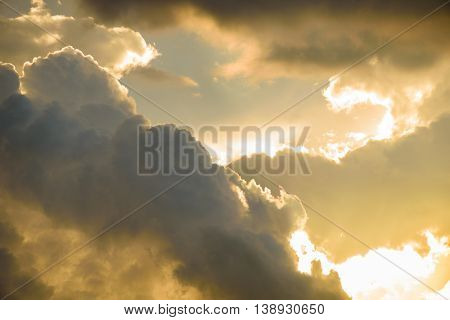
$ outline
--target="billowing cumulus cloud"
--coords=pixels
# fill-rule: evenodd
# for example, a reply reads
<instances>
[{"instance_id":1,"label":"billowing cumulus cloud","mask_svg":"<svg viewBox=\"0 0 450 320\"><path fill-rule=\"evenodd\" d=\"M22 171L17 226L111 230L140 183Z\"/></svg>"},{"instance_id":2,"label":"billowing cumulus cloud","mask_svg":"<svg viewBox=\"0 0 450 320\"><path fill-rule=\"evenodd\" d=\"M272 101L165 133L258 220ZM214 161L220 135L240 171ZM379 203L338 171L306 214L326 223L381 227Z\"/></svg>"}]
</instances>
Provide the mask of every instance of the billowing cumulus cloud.
<instances>
[{"instance_id":1,"label":"billowing cumulus cloud","mask_svg":"<svg viewBox=\"0 0 450 320\"><path fill-rule=\"evenodd\" d=\"M129 114L134 113L135 105L134 100L127 96L128 91L115 79L110 76L106 70L102 69L92 57L84 55L80 50L76 50L71 47L66 47L61 50L50 54L43 58L36 58L30 63L25 63L23 70L24 75L21 81L22 88L28 97L44 103L56 102L71 111L77 111L81 106L88 105L105 105L117 112L121 111L125 114ZM77 95L72 94L75 91Z\"/></svg>"},{"instance_id":2,"label":"billowing cumulus cloud","mask_svg":"<svg viewBox=\"0 0 450 320\"><path fill-rule=\"evenodd\" d=\"M148 124L148 120L132 111L133 102L126 95L126 90L88 56L72 48L65 48L26 64L20 82L24 92L17 93L18 74L8 65L2 65L2 79L10 94L0 104L0 168L0 188L8 210L1 217L28 238L27 242L14 246L8 243L3 258L16 271L16 265L34 266L39 270L120 217L180 179L177 175L137 176L136 171L136 131L138 125ZM39 288L28 287L36 297L69 298L193 298L283 298L288 299L347 298L336 273L308 275L297 272L297 258L289 243L290 234L305 225L306 215L299 199L283 192L276 196L252 182L246 182L228 168L218 167L217 174L210 176L193 175L178 185L84 251L70 259L35 283ZM7 291L14 285L19 285L24 276L6 275ZM168 125L153 128L168 128L178 135L184 132L174 126ZM191 138L198 153L207 153L201 145ZM1 231L5 238L11 233Z\"/></svg>"}]
</instances>

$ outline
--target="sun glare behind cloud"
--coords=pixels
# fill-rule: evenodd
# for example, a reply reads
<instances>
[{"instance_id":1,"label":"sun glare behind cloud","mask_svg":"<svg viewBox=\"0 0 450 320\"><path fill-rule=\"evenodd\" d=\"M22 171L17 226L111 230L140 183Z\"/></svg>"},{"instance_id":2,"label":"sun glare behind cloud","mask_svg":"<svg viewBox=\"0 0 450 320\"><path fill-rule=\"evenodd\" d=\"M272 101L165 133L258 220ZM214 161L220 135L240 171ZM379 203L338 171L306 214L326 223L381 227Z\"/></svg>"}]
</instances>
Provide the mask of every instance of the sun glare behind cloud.
<instances>
[{"instance_id":1,"label":"sun glare behind cloud","mask_svg":"<svg viewBox=\"0 0 450 320\"><path fill-rule=\"evenodd\" d=\"M344 290L355 299L416 299L433 298L439 298L436 294L430 295L430 290L419 283L409 275L395 267L372 250L363 255L354 256L341 263L336 264L330 261L326 253L316 248L305 231L297 231L292 236L290 242L298 257L298 270L311 275L312 261L320 261L324 275L329 274L331 270L338 271ZM382 247L375 249L377 252L423 281L428 283L432 278L438 264L450 254L450 249L447 237L438 238L431 231L425 231L423 235L429 249L425 255L419 253L419 244L414 242L404 244L401 248L395 249Z\"/></svg>"}]
</instances>

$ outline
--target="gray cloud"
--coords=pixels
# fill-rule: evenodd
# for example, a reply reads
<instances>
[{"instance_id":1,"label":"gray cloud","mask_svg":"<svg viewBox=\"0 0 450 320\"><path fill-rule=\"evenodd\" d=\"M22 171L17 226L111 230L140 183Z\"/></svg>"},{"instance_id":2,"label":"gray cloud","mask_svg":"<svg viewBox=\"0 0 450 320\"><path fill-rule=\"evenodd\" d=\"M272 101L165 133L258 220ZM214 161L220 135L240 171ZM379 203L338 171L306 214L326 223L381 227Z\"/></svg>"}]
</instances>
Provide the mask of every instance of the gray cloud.
<instances>
[{"instance_id":1,"label":"gray cloud","mask_svg":"<svg viewBox=\"0 0 450 320\"><path fill-rule=\"evenodd\" d=\"M10 248L17 248L21 246L23 240L13 227L7 223L0 222L0 264L2 267L2 271L0 274L0 296L2 297L8 294L18 286L26 281L36 273L37 271L33 269L26 271L24 269L11 251ZM38 280L22 290L10 296L11 299L47 299L51 297L53 291L52 288L43 283L42 281ZM3 213L3 208L1 208L0 213Z\"/></svg>"},{"instance_id":2,"label":"gray cloud","mask_svg":"<svg viewBox=\"0 0 450 320\"><path fill-rule=\"evenodd\" d=\"M17 93L19 89L20 82L16 75L16 72L13 65L9 64L3 64L3 62L0 66L0 81L3 85L0 89L0 100L2 101L14 93Z\"/></svg>"},{"instance_id":3,"label":"gray cloud","mask_svg":"<svg viewBox=\"0 0 450 320\"><path fill-rule=\"evenodd\" d=\"M18 285L23 283L33 276L33 273L29 272L27 273L20 270L21 268L15 257L7 250L3 248L0 248L0 262L2 266L2 271L0 277L0 294L2 297L8 294L13 290L17 288ZM36 281L16 294L11 295L9 299L47 299L51 297L52 293L52 289L47 286L40 281Z\"/></svg>"},{"instance_id":4,"label":"gray cloud","mask_svg":"<svg viewBox=\"0 0 450 320\"><path fill-rule=\"evenodd\" d=\"M341 287L337 274L311 276L297 272L295 255L289 244L289 234L303 226L306 216L298 198L285 193L275 197L252 182L248 183L228 169L220 167L216 175L208 176L194 175L98 242L86 259L77 260L77 265L70 264L66 267L73 271L73 278L61 280L48 275L57 293L54 297L124 297L117 293L107 293L110 289L108 268L125 268L117 280L131 298L159 298L162 291L137 286L136 281L126 282L132 272L142 275L141 282L149 275L149 270L169 271L169 282L176 283L174 292L181 292L187 287L197 289L202 298L282 298L286 299L347 298ZM36 60L25 68L21 81L26 91L25 95L13 94L0 104L0 166L1 170L0 185L5 195L27 207L43 212L50 221L47 226L55 232L68 228L76 231L79 237L87 237L102 229L180 178L176 175L144 177L136 175L136 129L138 124L148 124L148 120L131 112L125 112L123 106L128 106L123 89L95 64L85 62L88 58L75 50L68 48ZM137 251L150 247L157 251L159 266L146 255L140 264L124 265L129 259L122 259L126 253L119 249L127 245ZM246 196L247 207L243 205L237 193L238 188ZM200 144L191 138L191 143L198 145L197 152L207 152ZM107 118L113 115L114 122L100 118L101 113ZM64 285L70 285L72 295L64 291ZM177 135L183 131L170 126ZM106 263L98 257L108 256ZM100 288L106 288L102 295Z\"/></svg>"},{"instance_id":5,"label":"gray cloud","mask_svg":"<svg viewBox=\"0 0 450 320\"><path fill-rule=\"evenodd\" d=\"M82 105L91 104L102 104L110 106L111 109L117 109L121 111L125 114L129 114L133 112L135 108L135 104L133 100L127 96L127 90L122 87L119 82L110 76L107 71L94 67L99 65L93 58L85 55L82 52L71 47L66 47L58 51L49 54L46 58L37 58L31 63L24 64L24 75L21 81L24 90L30 98L44 103L55 102L66 108L77 109ZM77 91L77 96L72 93Z\"/></svg>"}]
</instances>

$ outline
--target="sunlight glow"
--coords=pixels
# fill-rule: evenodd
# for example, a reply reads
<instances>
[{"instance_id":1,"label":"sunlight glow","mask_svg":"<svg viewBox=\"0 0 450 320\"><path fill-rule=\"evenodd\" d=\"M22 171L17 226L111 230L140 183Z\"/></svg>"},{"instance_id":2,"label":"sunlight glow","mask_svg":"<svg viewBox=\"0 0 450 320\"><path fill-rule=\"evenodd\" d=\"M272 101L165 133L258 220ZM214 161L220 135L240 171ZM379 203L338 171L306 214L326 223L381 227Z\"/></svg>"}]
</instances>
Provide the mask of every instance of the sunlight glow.
<instances>
[{"instance_id":1,"label":"sunlight glow","mask_svg":"<svg viewBox=\"0 0 450 320\"><path fill-rule=\"evenodd\" d=\"M392 109L390 105L388 105L384 107L386 107L386 111L381 122L379 124L377 128L377 134L372 138L375 140L382 140L391 138L393 134L393 130L395 125L395 121L393 116L392 113Z\"/></svg>"},{"instance_id":2,"label":"sunlight glow","mask_svg":"<svg viewBox=\"0 0 450 320\"><path fill-rule=\"evenodd\" d=\"M327 158L336 162L337 163L339 163L341 158L343 158L346 154L352 150L350 142L337 142L335 143L328 143L324 146L319 148L320 153L326 157Z\"/></svg>"},{"instance_id":3,"label":"sunlight glow","mask_svg":"<svg viewBox=\"0 0 450 320\"><path fill-rule=\"evenodd\" d=\"M141 66L142 67L147 66L152 60L158 56L156 49L151 46L145 44L145 49L143 53L139 53L134 51L128 50L125 55L121 63L116 64L114 68L115 73L121 74L133 68Z\"/></svg>"},{"instance_id":4,"label":"sunlight glow","mask_svg":"<svg viewBox=\"0 0 450 320\"><path fill-rule=\"evenodd\" d=\"M323 95L330 104L331 109L335 111L351 110L355 105L363 103L369 103L373 105L379 105L387 107L392 105L392 99L388 97L382 97L376 92L353 88L349 86L346 86L340 89L336 93L336 86L339 80L336 79L331 81L329 86L323 91Z\"/></svg>"},{"instance_id":5,"label":"sunlight glow","mask_svg":"<svg viewBox=\"0 0 450 320\"><path fill-rule=\"evenodd\" d=\"M393 101L390 97L384 97L376 92L359 89L348 86L339 89L335 88L339 81L337 78L330 81L330 85L323 91L323 95L329 103L331 110L337 112L344 111L348 112L352 110L355 105L366 103L373 105L378 105L384 107L386 111L382 119L377 128L377 132L373 139L376 140L381 140L388 139L392 137L395 125L395 121L392 113Z\"/></svg>"},{"instance_id":6,"label":"sunlight glow","mask_svg":"<svg viewBox=\"0 0 450 320\"><path fill-rule=\"evenodd\" d=\"M298 265L298 270L303 273L310 274L312 273L312 261L320 261L321 263L323 274L328 275L333 268L333 264L329 261L327 256L324 252L317 250L314 245L309 238L308 234L304 231L296 231L292 236L290 242L291 245L294 250L299 258Z\"/></svg>"},{"instance_id":7,"label":"sunlight glow","mask_svg":"<svg viewBox=\"0 0 450 320\"><path fill-rule=\"evenodd\" d=\"M234 131L230 138L220 130L217 137L213 137L210 135L201 136L201 141L207 148L214 162L221 165L227 165L231 162L245 156L249 157L256 154L264 154L271 157L275 157L278 152L289 149L295 152L310 153L309 149L303 145L294 147L290 145L288 139L281 138L278 135L274 134L267 137L264 131L259 135L252 133L250 133L243 135L244 129L240 131Z\"/></svg>"},{"instance_id":8,"label":"sunlight glow","mask_svg":"<svg viewBox=\"0 0 450 320\"><path fill-rule=\"evenodd\" d=\"M429 290L410 276L388 263L374 252L370 251L364 255L356 255L339 264L335 264L329 260L325 252L318 250L310 240L308 234L304 231L297 231L292 236L290 243L300 259L298 267L300 272L311 274L311 267L312 261L317 260L321 262L323 272L326 276L332 269L338 272L344 290L355 299L417 299L429 298ZM450 248L446 237L437 238L434 234L427 230L423 235L426 239L429 250L426 255L420 255L418 251L418 244L413 242L403 245L400 249L382 248L376 248L379 253L406 269L412 274L423 281L426 281L433 276L437 266L442 259L450 254Z\"/></svg>"}]
</instances>

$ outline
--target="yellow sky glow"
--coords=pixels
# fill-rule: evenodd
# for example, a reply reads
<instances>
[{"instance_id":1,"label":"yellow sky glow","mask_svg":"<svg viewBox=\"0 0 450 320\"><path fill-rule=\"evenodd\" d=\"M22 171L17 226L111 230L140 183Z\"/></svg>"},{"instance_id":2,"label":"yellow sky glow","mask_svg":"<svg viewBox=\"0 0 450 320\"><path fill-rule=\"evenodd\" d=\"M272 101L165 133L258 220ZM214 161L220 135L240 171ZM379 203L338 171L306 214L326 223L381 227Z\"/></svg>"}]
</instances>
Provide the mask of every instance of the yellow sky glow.
<instances>
[{"instance_id":1,"label":"yellow sky glow","mask_svg":"<svg viewBox=\"0 0 450 320\"><path fill-rule=\"evenodd\" d=\"M290 242L299 258L298 268L300 272L311 274L312 262L316 260L321 262L323 272L326 276L332 270L338 271L343 288L349 295L356 299L409 299L438 298L430 296L430 291L416 280L383 259L374 252L370 251L363 255L358 255L351 257L342 263L336 264L329 260L326 253L316 248L305 231L298 231L293 234ZM418 251L418 244L413 242L407 243L398 249L386 248L375 248L378 252L426 283L431 280L438 264L442 259L450 254L450 248L446 237L437 238L431 231L425 231L423 235L426 239L429 250L426 255L421 255Z\"/></svg>"}]
</instances>

